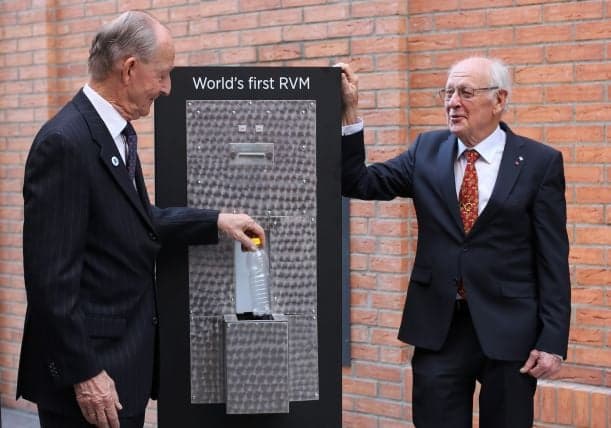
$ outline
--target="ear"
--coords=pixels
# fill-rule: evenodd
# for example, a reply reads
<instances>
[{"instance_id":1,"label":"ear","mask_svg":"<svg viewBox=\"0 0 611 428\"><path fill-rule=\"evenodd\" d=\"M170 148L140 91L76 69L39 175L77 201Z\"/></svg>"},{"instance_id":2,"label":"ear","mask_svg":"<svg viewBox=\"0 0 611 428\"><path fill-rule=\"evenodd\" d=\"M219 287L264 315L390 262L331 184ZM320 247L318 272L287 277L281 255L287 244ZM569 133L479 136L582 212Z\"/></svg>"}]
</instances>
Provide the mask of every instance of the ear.
<instances>
[{"instance_id":1,"label":"ear","mask_svg":"<svg viewBox=\"0 0 611 428\"><path fill-rule=\"evenodd\" d=\"M507 100L507 96L508 94L506 90L502 89L496 91L495 97L494 99L495 103L493 109L495 114L498 114L503 112L505 108Z\"/></svg>"},{"instance_id":2,"label":"ear","mask_svg":"<svg viewBox=\"0 0 611 428\"><path fill-rule=\"evenodd\" d=\"M121 67L121 76L123 84L127 84L131 78L133 78L134 69L136 65L136 57L128 57L123 60Z\"/></svg>"}]
</instances>

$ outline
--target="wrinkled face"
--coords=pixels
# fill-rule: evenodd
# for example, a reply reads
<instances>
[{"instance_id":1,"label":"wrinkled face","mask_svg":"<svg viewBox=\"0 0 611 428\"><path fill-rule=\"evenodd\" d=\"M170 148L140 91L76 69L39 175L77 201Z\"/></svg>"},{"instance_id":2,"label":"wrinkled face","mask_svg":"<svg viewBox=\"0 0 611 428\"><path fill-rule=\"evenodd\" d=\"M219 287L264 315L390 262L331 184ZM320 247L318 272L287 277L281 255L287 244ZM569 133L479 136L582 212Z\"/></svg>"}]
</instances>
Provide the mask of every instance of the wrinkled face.
<instances>
[{"instance_id":1,"label":"wrinkled face","mask_svg":"<svg viewBox=\"0 0 611 428\"><path fill-rule=\"evenodd\" d=\"M137 58L133 58L133 62L128 70L129 76L127 87L127 112L131 120L134 120L149 114L151 106L155 99L161 95L169 95L171 88L170 71L173 69L175 53L173 43L170 35L164 28L160 28L158 32L158 43L157 50L152 60L148 62L144 62Z\"/></svg>"},{"instance_id":2,"label":"wrinkled face","mask_svg":"<svg viewBox=\"0 0 611 428\"><path fill-rule=\"evenodd\" d=\"M501 90L493 89L480 89L490 87L489 65L486 61L472 60L465 60L454 67L449 74L446 84L445 89L454 92L450 97L446 97L444 102L449 130L456 135L468 146L476 145L493 132L499 124L505 102L506 92Z\"/></svg>"}]
</instances>

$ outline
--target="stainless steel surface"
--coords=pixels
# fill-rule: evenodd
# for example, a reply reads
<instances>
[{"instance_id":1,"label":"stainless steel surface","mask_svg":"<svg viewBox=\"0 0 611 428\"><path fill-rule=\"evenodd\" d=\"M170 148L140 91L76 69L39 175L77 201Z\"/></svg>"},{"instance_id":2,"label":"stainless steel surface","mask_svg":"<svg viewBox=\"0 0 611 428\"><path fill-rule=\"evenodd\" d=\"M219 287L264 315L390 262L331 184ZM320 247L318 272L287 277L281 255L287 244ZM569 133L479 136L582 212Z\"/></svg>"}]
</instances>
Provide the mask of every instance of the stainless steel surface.
<instances>
[{"instance_id":1,"label":"stainless steel surface","mask_svg":"<svg viewBox=\"0 0 611 428\"><path fill-rule=\"evenodd\" d=\"M317 303L316 164L316 102L308 100L188 100L186 104L187 150L187 197L189 206L218 208L225 212L246 212L257 220L266 229L267 241L266 246L270 259L272 311L289 316L289 394L292 401L318 399ZM236 297L234 277L234 242L222 236L218 246L195 246L189 248L189 284L191 323L191 394L193 403L222 402L227 394L222 381L224 377L222 356L226 350L217 336L224 315L236 313Z\"/></svg>"}]
</instances>

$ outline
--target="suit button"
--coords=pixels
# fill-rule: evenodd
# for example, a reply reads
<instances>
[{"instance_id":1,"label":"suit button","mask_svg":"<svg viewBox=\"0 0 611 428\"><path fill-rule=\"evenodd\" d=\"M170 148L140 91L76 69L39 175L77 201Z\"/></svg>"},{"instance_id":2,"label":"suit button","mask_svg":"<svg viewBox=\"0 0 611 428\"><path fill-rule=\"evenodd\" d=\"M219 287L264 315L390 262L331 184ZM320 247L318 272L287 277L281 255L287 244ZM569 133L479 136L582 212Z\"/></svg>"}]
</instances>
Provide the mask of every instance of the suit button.
<instances>
[{"instance_id":1,"label":"suit button","mask_svg":"<svg viewBox=\"0 0 611 428\"><path fill-rule=\"evenodd\" d=\"M149 236L151 240L156 241L157 241L158 237L157 236L154 232L149 232Z\"/></svg>"},{"instance_id":2,"label":"suit button","mask_svg":"<svg viewBox=\"0 0 611 428\"><path fill-rule=\"evenodd\" d=\"M152 319L153 326L154 325L158 325L159 321L158 322L158 317L156 316L155 315Z\"/></svg>"},{"instance_id":3,"label":"suit button","mask_svg":"<svg viewBox=\"0 0 611 428\"><path fill-rule=\"evenodd\" d=\"M468 247L466 246L464 247L463 248L463 252L467 252L468 251Z\"/></svg>"}]
</instances>

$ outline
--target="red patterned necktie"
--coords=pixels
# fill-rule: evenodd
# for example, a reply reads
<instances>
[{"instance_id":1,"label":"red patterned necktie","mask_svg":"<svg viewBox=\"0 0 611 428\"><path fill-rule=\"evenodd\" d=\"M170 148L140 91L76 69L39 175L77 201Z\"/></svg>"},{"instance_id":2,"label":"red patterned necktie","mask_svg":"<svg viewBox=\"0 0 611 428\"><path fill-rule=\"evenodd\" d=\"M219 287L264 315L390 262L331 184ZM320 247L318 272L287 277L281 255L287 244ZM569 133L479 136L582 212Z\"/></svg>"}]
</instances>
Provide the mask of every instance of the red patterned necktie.
<instances>
[{"instance_id":1,"label":"red patterned necktie","mask_svg":"<svg viewBox=\"0 0 611 428\"><path fill-rule=\"evenodd\" d=\"M475 167L475 162L480 156L478 152L474 150L468 150L464 152L467 162L463 179L459 193L459 198L460 212L464 227L465 234L470 231L478 216L478 182L477 173Z\"/></svg>"}]
</instances>

